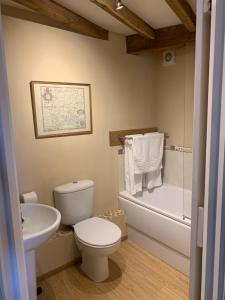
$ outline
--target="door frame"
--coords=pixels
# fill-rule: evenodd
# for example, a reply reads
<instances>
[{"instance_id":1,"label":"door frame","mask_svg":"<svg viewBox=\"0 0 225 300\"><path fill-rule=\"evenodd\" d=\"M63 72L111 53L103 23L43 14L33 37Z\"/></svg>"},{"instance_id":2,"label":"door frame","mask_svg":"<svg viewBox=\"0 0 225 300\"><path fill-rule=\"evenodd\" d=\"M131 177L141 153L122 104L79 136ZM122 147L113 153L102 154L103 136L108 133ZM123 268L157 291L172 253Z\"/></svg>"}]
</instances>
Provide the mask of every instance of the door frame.
<instances>
[{"instance_id":1,"label":"door frame","mask_svg":"<svg viewBox=\"0 0 225 300\"><path fill-rule=\"evenodd\" d=\"M203 246L202 269L202 285L201 300L224 299L224 286L225 248L225 210L225 165L224 161L225 149L225 122L224 118L225 114L225 1L217 0L212 0L212 7L211 48L209 78L210 77L208 105L210 113L208 116L207 141L206 173L205 196L205 207L204 230Z\"/></svg>"},{"instance_id":2,"label":"door frame","mask_svg":"<svg viewBox=\"0 0 225 300\"><path fill-rule=\"evenodd\" d=\"M199 244L200 240L200 234L201 234L199 225L200 221L199 207L204 207L205 174L206 146L207 111L208 88L209 80L209 57L210 53L209 49L210 41L211 13L207 6L205 0L197 0L197 11L196 36L195 59L194 109L193 143L192 194L192 203L191 246L190 273L189 296L189 300L196 300L201 298L201 285L202 263L202 249Z\"/></svg>"},{"instance_id":3,"label":"door frame","mask_svg":"<svg viewBox=\"0 0 225 300\"><path fill-rule=\"evenodd\" d=\"M22 231L18 185L17 184L17 176L13 142L12 133L12 123L10 109L8 88L6 68L1 17L1 7L0 9L0 287L0 299L15 300L29 300L28 295L27 281L25 260Z\"/></svg>"},{"instance_id":4,"label":"door frame","mask_svg":"<svg viewBox=\"0 0 225 300\"><path fill-rule=\"evenodd\" d=\"M224 299L225 259L225 152L225 47L225 0L211 0L211 20L209 21L206 13L205 6L209 1L205 0L198 0L197 4L197 30L196 53L195 96L195 123L194 127L193 180L192 217L191 263L190 282L190 300L200 299L205 300ZM199 231L198 206L204 207L203 240L202 249L198 246L199 233L203 234ZM200 121L204 114L207 103L208 101L207 118L206 154L203 140L205 143L205 132ZM210 34L208 43L204 38L206 33ZM209 56L204 56L210 48ZM201 161L205 163L205 168ZM208 73L206 68L209 66ZM202 63L205 58L205 64Z\"/></svg>"}]
</instances>

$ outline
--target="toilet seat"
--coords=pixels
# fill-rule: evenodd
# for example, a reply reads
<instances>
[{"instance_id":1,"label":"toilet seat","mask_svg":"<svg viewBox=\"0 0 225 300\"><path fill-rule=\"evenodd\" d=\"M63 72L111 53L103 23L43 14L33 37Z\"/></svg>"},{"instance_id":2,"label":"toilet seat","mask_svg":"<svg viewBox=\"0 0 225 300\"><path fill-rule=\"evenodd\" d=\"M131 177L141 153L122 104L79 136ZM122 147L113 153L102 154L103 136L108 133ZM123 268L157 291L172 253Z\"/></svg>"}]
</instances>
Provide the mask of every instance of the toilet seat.
<instances>
[{"instance_id":1,"label":"toilet seat","mask_svg":"<svg viewBox=\"0 0 225 300\"><path fill-rule=\"evenodd\" d=\"M121 231L119 227L113 223L107 220L101 218L95 217L91 217L93 218L90 218L73 225L74 229L74 232L80 242L83 243L88 246L99 248L110 246L117 243L121 238Z\"/></svg>"},{"instance_id":2,"label":"toilet seat","mask_svg":"<svg viewBox=\"0 0 225 300\"><path fill-rule=\"evenodd\" d=\"M86 242L83 242L85 241L79 239L76 235L75 233L75 236L78 242L82 243L84 246L93 248L101 250L99 249L106 249L111 247L117 244L118 243L120 243L120 239L118 240L114 243L107 245L102 246L90 244Z\"/></svg>"}]
</instances>

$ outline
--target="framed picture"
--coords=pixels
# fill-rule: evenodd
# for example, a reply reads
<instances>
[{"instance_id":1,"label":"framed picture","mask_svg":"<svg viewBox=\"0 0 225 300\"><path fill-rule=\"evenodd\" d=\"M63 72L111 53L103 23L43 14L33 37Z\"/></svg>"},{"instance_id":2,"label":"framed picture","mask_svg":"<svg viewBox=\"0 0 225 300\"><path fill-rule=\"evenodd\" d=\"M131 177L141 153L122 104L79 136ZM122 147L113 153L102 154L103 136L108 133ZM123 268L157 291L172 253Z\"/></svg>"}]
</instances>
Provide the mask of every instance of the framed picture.
<instances>
[{"instance_id":1,"label":"framed picture","mask_svg":"<svg viewBox=\"0 0 225 300\"><path fill-rule=\"evenodd\" d=\"M51 82L33 81L30 84L34 123L35 135L36 138L46 138L64 136L87 134L92 134L92 122L91 99L91 88L90 84L72 83Z\"/></svg>"}]
</instances>

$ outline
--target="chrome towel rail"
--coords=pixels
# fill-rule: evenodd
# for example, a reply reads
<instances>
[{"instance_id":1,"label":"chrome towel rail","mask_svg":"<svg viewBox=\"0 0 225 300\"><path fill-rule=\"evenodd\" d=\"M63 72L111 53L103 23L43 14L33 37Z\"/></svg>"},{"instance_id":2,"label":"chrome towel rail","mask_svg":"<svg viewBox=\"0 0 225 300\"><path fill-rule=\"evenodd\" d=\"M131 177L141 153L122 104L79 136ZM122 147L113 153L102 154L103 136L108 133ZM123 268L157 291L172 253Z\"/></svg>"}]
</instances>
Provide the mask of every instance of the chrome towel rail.
<instances>
[{"instance_id":1,"label":"chrome towel rail","mask_svg":"<svg viewBox=\"0 0 225 300\"><path fill-rule=\"evenodd\" d=\"M124 145L124 142L126 139L131 140L132 138L133 137L120 136L118 137L122 144L123 143ZM168 133L164 133L164 137L167 138L169 138L169 134Z\"/></svg>"}]
</instances>

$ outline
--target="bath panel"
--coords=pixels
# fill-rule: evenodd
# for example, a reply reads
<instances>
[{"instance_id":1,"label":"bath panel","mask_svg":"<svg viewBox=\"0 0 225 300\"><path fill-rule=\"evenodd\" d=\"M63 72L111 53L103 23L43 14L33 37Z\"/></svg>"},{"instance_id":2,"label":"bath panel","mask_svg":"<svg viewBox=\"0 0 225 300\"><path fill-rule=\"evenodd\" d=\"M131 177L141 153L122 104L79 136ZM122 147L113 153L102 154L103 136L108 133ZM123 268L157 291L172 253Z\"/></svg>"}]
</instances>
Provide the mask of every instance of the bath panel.
<instances>
[{"instance_id":1,"label":"bath panel","mask_svg":"<svg viewBox=\"0 0 225 300\"><path fill-rule=\"evenodd\" d=\"M119 193L119 201L121 206L125 211L127 219L127 225L134 229L139 233L167 247L183 257L185 261L189 261L190 249L191 222L187 219L183 219L183 199L179 194L181 189L177 187L168 185L166 184L151 193L147 191L138 197L131 196L125 191ZM169 259L164 260L173 265ZM186 266L184 270L188 270Z\"/></svg>"}]
</instances>

